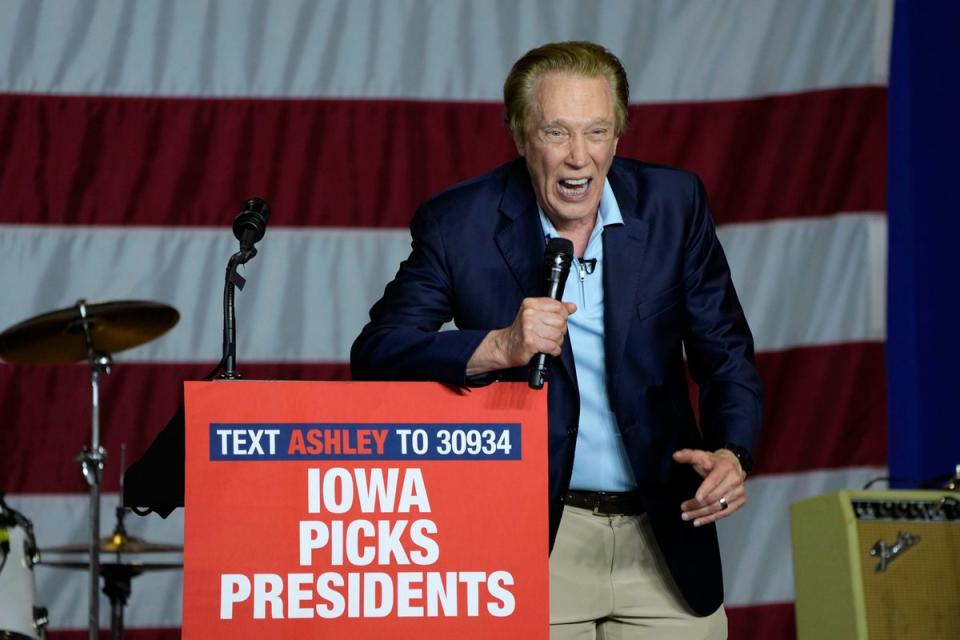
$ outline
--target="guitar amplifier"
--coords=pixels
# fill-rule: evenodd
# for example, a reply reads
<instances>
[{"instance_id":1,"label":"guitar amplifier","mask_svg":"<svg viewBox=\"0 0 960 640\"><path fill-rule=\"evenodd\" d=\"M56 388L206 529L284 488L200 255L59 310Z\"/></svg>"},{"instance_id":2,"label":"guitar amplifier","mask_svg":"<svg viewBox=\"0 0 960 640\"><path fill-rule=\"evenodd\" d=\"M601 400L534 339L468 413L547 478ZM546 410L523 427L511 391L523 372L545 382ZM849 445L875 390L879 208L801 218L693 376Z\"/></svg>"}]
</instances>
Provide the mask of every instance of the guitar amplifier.
<instances>
[{"instance_id":1,"label":"guitar amplifier","mask_svg":"<svg viewBox=\"0 0 960 640\"><path fill-rule=\"evenodd\" d=\"M796 602L796 621L799 640L955 640L960 639L960 494L943 491L890 491L841 491L797 502L791 506L791 525Z\"/></svg>"}]
</instances>

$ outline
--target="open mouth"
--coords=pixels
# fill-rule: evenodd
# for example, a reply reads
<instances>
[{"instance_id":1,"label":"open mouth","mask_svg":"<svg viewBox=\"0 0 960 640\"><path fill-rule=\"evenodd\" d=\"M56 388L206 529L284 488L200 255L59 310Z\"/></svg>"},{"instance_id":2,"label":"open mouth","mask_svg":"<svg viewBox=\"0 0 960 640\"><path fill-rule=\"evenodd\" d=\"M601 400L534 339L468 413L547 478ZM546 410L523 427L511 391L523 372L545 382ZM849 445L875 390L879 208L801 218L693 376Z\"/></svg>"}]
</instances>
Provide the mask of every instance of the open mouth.
<instances>
[{"instance_id":1,"label":"open mouth","mask_svg":"<svg viewBox=\"0 0 960 640\"><path fill-rule=\"evenodd\" d=\"M585 195L589 187L590 178L579 178L575 179L563 179L559 181L558 188L560 193L564 198L577 199Z\"/></svg>"}]
</instances>

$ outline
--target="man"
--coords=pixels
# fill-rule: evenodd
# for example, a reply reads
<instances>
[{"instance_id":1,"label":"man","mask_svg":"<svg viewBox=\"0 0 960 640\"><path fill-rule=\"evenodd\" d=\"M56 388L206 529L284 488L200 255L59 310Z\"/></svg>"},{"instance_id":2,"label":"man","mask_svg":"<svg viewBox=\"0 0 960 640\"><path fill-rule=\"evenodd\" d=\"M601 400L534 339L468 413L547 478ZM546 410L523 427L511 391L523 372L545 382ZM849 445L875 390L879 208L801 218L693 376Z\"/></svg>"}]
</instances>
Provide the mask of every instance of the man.
<instances>
[{"instance_id":1,"label":"man","mask_svg":"<svg viewBox=\"0 0 960 640\"><path fill-rule=\"evenodd\" d=\"M526 364L538 351L554 356L548 389L551 539L551 638L724 638L726 630L718 546L713 522L733 513L745 503L743 479L760 422L760 382L753 363L753 343L697 177L678 170L615 157L618 140L627 123L628 84L622 65L610 52L590 42L544 44L517 60L504 85L505 118L521 158L446 191L421 206L412 223L412 251L376 306L350 354L354 378L427 379L462 385L526 379ZM546 239L557 235L572 241L576 257L562 303L542 297L541 262ZM688 399L683 350L699 389L700 429ZM438 331L452 317L458 329Z\"/></svg>"}]
</instances>

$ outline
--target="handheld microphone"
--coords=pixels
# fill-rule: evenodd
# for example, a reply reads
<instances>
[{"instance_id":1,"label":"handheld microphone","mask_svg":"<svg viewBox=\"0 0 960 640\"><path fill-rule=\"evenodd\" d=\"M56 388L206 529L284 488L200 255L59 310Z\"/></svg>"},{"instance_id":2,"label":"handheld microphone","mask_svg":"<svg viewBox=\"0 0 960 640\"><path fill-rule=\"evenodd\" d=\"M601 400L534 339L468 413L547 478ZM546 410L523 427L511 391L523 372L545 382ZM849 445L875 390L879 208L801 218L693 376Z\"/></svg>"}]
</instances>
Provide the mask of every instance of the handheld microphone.
<instances>
[{"instance_id":1,"label":"handheld microphone","mask_svg":"<svg viewBox=\"0 0 960 640\"><path fill-rule=\"evenodd\" d=\"M242 210L235 219L233 225L234 236L240 241L241 252L248 252L254 249L254 245L263 238L270 215L269 207L263 199L255 197L249 199L244 205Z\"/></svg>"},{"instance_id":2,"label":"handheld microphone","mask_svg":"<svg viewBox=\"0 0 960 640\"><path fill-rule=\"evenodd\" d=\"M573 258L573 244L569 239L559 238L550 238L545 251L543 265L543 273L545 281L544 296L557 300L561 300ZM530 360L529 386L534 389L542 389L549 372L550 355L538 353Z\"/></svg>"}]
</instances>

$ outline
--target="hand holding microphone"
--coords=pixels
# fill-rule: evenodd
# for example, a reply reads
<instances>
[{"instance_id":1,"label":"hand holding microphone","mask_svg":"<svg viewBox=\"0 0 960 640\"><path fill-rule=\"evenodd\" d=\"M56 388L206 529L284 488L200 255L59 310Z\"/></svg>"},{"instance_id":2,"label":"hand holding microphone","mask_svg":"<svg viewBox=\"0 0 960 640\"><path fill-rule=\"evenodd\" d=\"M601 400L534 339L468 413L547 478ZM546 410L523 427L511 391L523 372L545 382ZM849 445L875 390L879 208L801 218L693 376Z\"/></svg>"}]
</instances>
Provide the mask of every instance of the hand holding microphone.
<instances>
[{"instance_id":1,"label":"hand holding microphone","mask_svg":"<svg viewBox=\"0 0 960 640\"><path fill-rule=\"evenodd\" d=\"M466 374L470 376L498 370L531 365L531 387L542 388L551 357L559 356L567 330L567 317L576 311L576 304L559 301L572 260L572 243L559 237L549 243L544 258L544 297L530 297L523 300L511 326L489 332L468 362ZM567 251L560 250L565 246Z\"/></svg>"},{"instance_id":2,"label":"hand holding microphone","mask_svg":"<svg viewBox=\"0 0 960 640\"><path fill-rule=\"evenodd\" d=\"M545 250L543 265L544 288L545 296L555 301L561 300L573 258L573 244L570 240L558 237L550 239ZM555 349L545 352L538 352L532 358L530 362L529 387L539 389L543 387L549 372L549 357L559 355L562 339L562 335L560 341ZM566 316L563 320L563 333L566 334Z\"/></svg>"}]
</instances>

